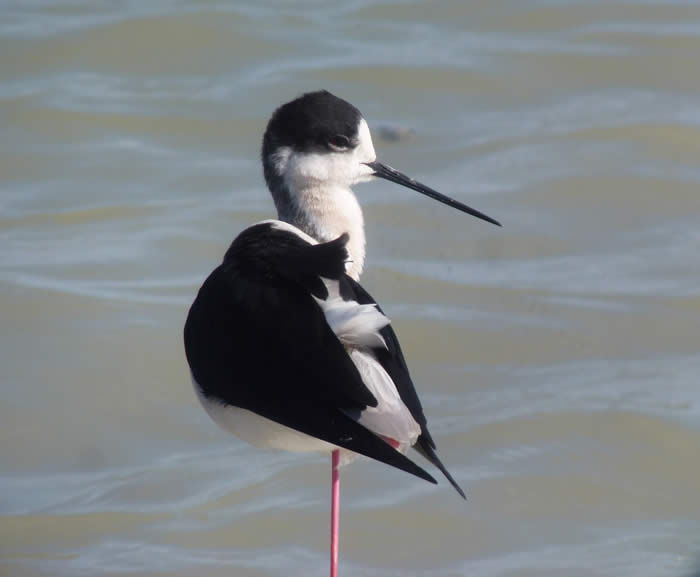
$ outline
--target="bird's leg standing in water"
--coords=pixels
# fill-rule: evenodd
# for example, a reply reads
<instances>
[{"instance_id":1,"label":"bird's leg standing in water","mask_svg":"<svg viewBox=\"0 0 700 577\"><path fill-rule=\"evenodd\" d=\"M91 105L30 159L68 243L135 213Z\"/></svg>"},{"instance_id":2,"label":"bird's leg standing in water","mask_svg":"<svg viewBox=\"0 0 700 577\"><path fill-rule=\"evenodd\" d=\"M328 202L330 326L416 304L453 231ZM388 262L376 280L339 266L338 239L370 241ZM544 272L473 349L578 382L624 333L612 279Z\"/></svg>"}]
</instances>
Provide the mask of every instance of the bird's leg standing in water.
<instances>
[{"instance_id":1,"label":"bird's leg standing in water","mask_svg":"<svg viewBox=\"0 0 700 577\"><path fill-rule=\"evenodd\" d=\"M338 539L339 517L339 450L332 451L332 483L331 506L331 542L330 577L337 577L338 553Z\"/></svg>"}]
</instances>

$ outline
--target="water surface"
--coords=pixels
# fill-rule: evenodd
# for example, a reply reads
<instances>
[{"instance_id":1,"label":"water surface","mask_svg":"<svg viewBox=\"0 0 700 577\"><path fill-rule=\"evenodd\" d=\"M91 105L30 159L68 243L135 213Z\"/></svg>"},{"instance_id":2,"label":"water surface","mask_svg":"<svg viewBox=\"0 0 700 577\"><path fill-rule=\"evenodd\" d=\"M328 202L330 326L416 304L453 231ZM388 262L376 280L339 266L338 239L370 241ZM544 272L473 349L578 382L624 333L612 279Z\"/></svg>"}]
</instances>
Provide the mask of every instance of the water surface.
<instances>
[{"instance_id":1,"label":"water surface","mask_svg":"<svg viewBox=\"0 0 700 577\"><path fill-rule=\"evenodd\" d=\"M325 458L257 451L218 430L198 405L190 386L180 333L196 289L242 227L275 214L259 170L259 143L267 119L274 107L306 90L324 87L358 105L372 126L399 127L411 138L375 141L381 159L504 222L502 231L385 182L357 188L367 219L369 257L363 283L382 302L402 341L442 457L470 497L464 504L444 481L437 488L372 462L362 461L343 471L341 566L343 575L447 577L683 575L700 551L700 268L697 264L700 247L700 5L692 2L484 1L158 2L4 2L0 19L0 263L0 573L13 576L172 575L318 576L327 574L328 466Z\"/></svg>"}]
</instances>

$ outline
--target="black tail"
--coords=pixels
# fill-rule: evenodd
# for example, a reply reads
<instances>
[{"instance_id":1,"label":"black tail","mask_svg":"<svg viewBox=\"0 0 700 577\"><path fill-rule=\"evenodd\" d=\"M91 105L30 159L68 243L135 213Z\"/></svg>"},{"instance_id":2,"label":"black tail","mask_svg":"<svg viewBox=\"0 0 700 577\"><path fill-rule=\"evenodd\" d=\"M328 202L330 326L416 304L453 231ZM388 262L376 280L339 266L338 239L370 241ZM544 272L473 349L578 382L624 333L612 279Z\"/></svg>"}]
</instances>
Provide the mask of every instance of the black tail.
<instances>
[{"instance_id":1,"label":"black tail","mask_svg":"<svg viewBox=\"0 0 700 577\"><path fill-rule=\"evenodd\" d=\"M421 435L416 444L412 447L415 449L423 456L441 471L446 478L463 499L467 499L463 491L440 460L428 439Z\"/></svg>"}]
</instances>

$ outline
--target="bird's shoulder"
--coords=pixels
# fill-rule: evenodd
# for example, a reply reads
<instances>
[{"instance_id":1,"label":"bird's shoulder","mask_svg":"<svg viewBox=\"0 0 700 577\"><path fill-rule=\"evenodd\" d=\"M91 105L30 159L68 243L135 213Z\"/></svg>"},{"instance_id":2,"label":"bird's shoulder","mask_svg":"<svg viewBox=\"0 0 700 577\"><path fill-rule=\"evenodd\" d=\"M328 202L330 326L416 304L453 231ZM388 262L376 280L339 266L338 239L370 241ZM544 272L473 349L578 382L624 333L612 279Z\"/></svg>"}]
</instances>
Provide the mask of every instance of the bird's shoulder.
<instances>
[{"instance_id":1,"label":"bird's shoulder","mask_svg":"<svg viewBox=\"0 0 700 577\"><path fill-rule=\"evenodd\" d=\"M185 350L194 378L205 394L223 402L254 410L261 399L282 404L294 399L346 408L362 408L375 405L376 400L366 387L343 346L326 322L324 314L316 300L329 297L323 278L339 278L344 274L347 234L327 243L312 244L294 231L265 222L246 229L233 241L223 261L204 282L189 312L184 331Z\"/></svg>"}]
</instances>

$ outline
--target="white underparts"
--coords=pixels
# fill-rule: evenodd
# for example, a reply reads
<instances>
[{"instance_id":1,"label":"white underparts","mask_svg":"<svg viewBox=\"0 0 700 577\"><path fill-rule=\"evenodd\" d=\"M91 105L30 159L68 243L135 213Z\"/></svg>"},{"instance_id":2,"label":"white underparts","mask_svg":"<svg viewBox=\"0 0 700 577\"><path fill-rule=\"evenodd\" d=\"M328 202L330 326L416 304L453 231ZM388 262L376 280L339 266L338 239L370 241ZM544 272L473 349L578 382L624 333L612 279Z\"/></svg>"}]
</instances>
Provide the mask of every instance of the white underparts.
<instances>
[{"instance_id":1,"label":"white underparts","mask_svg":"<svg viewBox=\"0 0 700 577\"><path fill-rule=\"evenodd\" d=\"M200 386L192 375L192 382L198 397L202 405L211 418L223 429L233 434L242 440L256 447L278 449L296 452L330 452L338 447L290 428L243 408L225 404L215 399L209 398L203 394Z\"/></svg>"}]
</instances>

